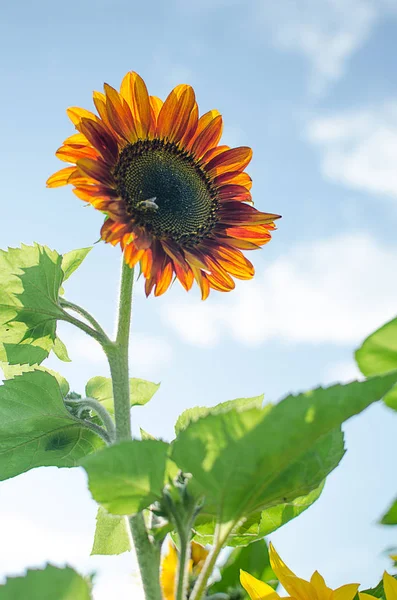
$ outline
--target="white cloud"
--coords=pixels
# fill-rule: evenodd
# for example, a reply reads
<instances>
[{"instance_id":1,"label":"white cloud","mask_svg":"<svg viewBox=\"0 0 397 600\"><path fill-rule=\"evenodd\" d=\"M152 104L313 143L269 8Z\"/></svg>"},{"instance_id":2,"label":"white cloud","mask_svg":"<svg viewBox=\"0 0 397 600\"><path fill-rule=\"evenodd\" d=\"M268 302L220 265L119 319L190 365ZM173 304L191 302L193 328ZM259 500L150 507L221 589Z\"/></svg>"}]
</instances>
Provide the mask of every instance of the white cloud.
<instances>
[{"instance_id":1,"label":"white cloud","mask_svg":"<svg viewBox=\"0 0 397 600\"><path fill-rule=\"evenodd\" d=\"M275 46L285 50L299 53L307 59L311 66L311 87L314 92L322 92L326 83L338 79L345 71L347 61L367 40L376 21L396 10L396 2L388 0L303 0L278 0L277 2L258 0L257 5L260 11L260 24L264 23Z\"/></svg>"},{"instance_id":2,"label":"white cloud","mask_svg":"<svg viewBox=\"0 0 397 600\"><path fill-rule=\"evenodd\" d=\"M346 344L359 343L367 334L395 315L397 291L397 281L393 276L397 262L397 248L390 250L379 245L370 236L360 233L339 235L326 240L302 244L259 271L251 282L241 282L230 295L213 293L206 302L189 300L165 305L162 310L164 319L184 341L199 346L212 346L226 336L248 345L258 345L269 339L276 339L287 342L319 344L323 343Z\"/></svg>"},{"instance_id":3,"label":"white cloud","mask_svg":"<svg viewBox=\"0 0 397 600\"><path fill-rule=\"evenodd\" d=\"M397 171L396 167L397 145L397 100L373 108L356 111L344 112L331 116L314 119L308 126L308 136L311 142L320 147L322 154L322 171L327 178L351 187L388 196L397 197Z\"/></svg>"}]
</instances>

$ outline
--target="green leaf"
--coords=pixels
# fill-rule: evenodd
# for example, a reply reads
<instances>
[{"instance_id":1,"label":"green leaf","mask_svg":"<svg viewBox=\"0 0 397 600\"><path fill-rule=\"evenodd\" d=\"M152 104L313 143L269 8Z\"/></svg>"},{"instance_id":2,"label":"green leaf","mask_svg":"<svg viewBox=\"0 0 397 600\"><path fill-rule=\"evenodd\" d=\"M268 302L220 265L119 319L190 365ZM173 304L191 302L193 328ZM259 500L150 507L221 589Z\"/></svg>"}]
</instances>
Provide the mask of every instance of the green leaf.
<instances>
[{"instance_id":1,"label":"green leaf","mask_svg":"<svg viewBox=\"0 0 397 600\"><path fill-rule=\"evenodd\" d=\"M259 580L273 584L277 583L277 578L270 565L268 549L265 540L261 540L242 548L237 548L231 552L226 562L220 569L221 580L214 583L208 590L208 594L225 593L235 590L243 590L240 581L240 569L246 571Z\"/></svg>"},{"instance_id":2,"label":"green leaf","mask_svg":"<svg viewBox=\"0 0 397 600\"><path fill-rule=\"evenodd\" d=\"M33 364L42 362L54 345L56 337L56 320L62 318L63 312L58 303L59 292L63 279L63 272L61 268L62 257L46 247L36 244L32 246L24 246L0 252L0 360L15 364L21 364L26 363Z\"/></svg>"},{"instance_id":3,"label":"green leaf","mask_svg":"<svg viewBox=\"0 0 397 600\"><path fill-rule=\"evenodd\" d=\"M263 410L253 409L242 412L231 411L202 418L188 425L186 429L180 432L173 444L171 458L184 472L193 474L192 481L205 497L207 504L218 509L217 520L220 524L238 521L243 517L295 499L313 491L338 463L343 452L339 427L341 423L383 396L397 380L397 372L361 382L354 382L343 386L339 384L325 389L321 388L295 396L288 397L272 408Z\"/></svg>"},{"instance_id":4,"label":"green leaf","mask_svg":"<svg viewBox=\"0 0 397 600\"><path fill-rule=\"evenodd\" d=\"M60 388L56 379L47 372L35 370L6 381L0 388L0 480L4 480L39 466L73 467L77 465L82 457L103 446L103 441L96 434L89 430L70 414L64 405Z\"/></svg>"},{"instance_id":5,"label":"green leaf","mask_svg":"<svg viewBox=\"0 0 397 600\"><path fill-rule=\"evenodd\" d=\"M324 481L320 485L307 495L296 498L293 501L273 506L261 512L251 514L243 524L239 523L232 531L228 541L228 545L234 547L246 546L264 537L298 516L308 508L318 499L322 492L324 485ZM212 544L216 521L216 515L208 515L208 510L205 506L204 509L197 519L194 527L195 533L194 539L201 544Z\"/></svg>"},{"instance_id":6,"label":"green leaf","mask_svg":"<svg viewBox=\"0 0 397 600\"><path fill-rule=\"evenodd\" d=\"M36 371L36 370L49 373L51 375L56 379L59 385L61 392L63 398L66 397L70 389L69 384L65 378L57 372L50 369L41 365L31 365L27 364L19 365L11 365L7 363L0 363L0 366L4 374L5 379L12 379L17 376L21 375L22 373Z\"/></svg>"},{"instance_id":7,"label":"green leaf","mask_svg":"<svg viewBox=\"0 0 397 600\"><path fill-rule=\"evenodd\" d=\"M119 515L131 515L141 511L157 500L161 499L165 478L168 449L169 445L165 442L157 440L133 440L123 442L107 448L84 459L81 464L87 472L90 490L94 499L106 509L108 513Z\"/></svg>"},{"instance_id":8,"label":"green leaf","mask_svg":"<svg viewBox=\"0 0 397 600\"><path fill-rule=\"evenodd\" d=\"M190 423L195 421L210 414L218 414L229 411L233 408L237 410L247 410L251 408L262 408L264 397L263 393L259 396L248 398L240 398L233 400L224 402L212 407L199 406L187 409L179 416L175 425L175 432L177 436L180 431L184 430Z\"/></svg>"},{"instance_id":9,"label":"green leaf","mask_svg":"<svg viewBox=\"0 0 397 600\"><path fill-rule=\"evenodd\" d=\"M388 510L383 516L380 522L385 525L397 525L397 498L396 498Z\"/></svg>"},{"instance_id":10,"label":"green leaf","mask_svg":"<svg viewBox=\"0 0 397 600\"><path fill-rule=\"evenodd\" d=\"M268 535L298 516L310 507L320 496L324 488L325 480L320 485L308 494L294 499L293 501L285 503L269 508L262 512L259 528L259 536L264 536Z\"/></svg>"},{"instance_id":11,"label":"green leaf","mask_svg":"<svg viewBox=\"0 0 397 600\"><path fill-rule=\"evenodd\" d=\"M62 260L61 266L64 274L64 281L68 279L73 272L79 267L88 254L92 249L92 247L84 248L73 250L63 255Z\"/></svg>"},{"instance_id":12,"label":"green leaf","mask_svg":"<svg viewBox=\"0 0 397 600\"><path fill-rule=\"evenodd\" d=\"M386 599L386 596L384 591L383 578L377 585L375 588L370 588L360 591L360 593L363 593L368 594L376 598L379 598ZM392 575L396 580L397 580L397 575Z\"/></svg>"},{"instance_id":13,"label":"green leaf","mask_svg":"<svg viewBox=\"0 0 397 600\"><path fill-rule=\"evenodd\" d=\"M77 573L69 567L59 568L49 565L43 570L29 570L25 576L13 578L8 578L5 584L0 586L0 600L55 600L92 600L90 581Z\"/></svg>"},{"instance_id":14,"label":"green leaf","mask_svg":"<svg viewBox=\"0 0 397 600\"><path fill-rule=\"evenodd\" d=\"M381 374L397 369L397 317L383 326L366 338L361 347L356 351L355 356L358 366L364 375L369 376ZM397 385L384 397L384 402L392 409L397 410Z\"/></svg>"},{"instance_id":15,"label":"green leaf","mask_svg":"<svg viewBox=\"0 0 397 600\"><path fill-rule=\"evenodd\" d=\"M71 360L68 354L66 347L62 341L57 335L54 342L53 351L57 357L59 359L64 362L71 362Z\"/></svg>"},{"instance_id":16,"label":"green leaf","mask_svg":"<svg viewBox=\"0 0 397 600\"><path fill-rule=\"evenodd\" d=\"M127 530L127 525L125 517L121 517L108 514L103 507L100 506L97 513L96 522L96 527L93 547L90 555L118 555L127 551L131 550L130 536Z\"/></svg>"},{"instance_id":17,"label":"green leaf","mask_svg":"<svg viewBox=\"0 0 397 600\"><path fill-rule=\"evenodd\" d=\"M87 397L93 398L102 403L109 412L113 414L114 409L112 383L112 379L98 376L92 378L87 382L85 391ZM151 400L151 399L160 386L160 384L157 384L137 378L130 378L130 405L133 406L144 405Z\"/></svg>"}]
</instances>

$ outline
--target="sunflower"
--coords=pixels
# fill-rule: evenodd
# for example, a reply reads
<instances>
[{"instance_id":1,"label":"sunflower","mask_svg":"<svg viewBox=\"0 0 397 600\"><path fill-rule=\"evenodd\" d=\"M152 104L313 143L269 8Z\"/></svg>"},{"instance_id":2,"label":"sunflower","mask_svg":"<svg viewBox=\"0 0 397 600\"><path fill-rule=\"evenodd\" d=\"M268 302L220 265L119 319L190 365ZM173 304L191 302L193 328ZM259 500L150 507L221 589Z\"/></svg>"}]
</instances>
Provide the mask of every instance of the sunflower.
<instances>
[{"instance_id":1,"label":"sunflower","mask_svg":"<svg viewBox=\"0 0 397 600\"><path fill-rule=\"evenodd\" d=\"M260 212L251 205L251 179L244 170L252 158L252 150L247 147L230 148L219 144L222 132L222 116L214 109L199 117L194 91L189 85L179 85L173 89L164 102L155 96L149 96L145 83L138 74L129 71L122 81L120 92L105 83L104 94L95 91L93 97L98 116L82 108L68 108L67 113L78 132L66 139L56 153L57 158L73 165L56 172L47 181L48 188L71 184L77 196L105 214L105 221L101 229L101 239L114 245L120 244L126 263L132 267L138 263L145 278L145 293L158 296L167 291L175 275L186 290L190 290L195 279L201 290L202 298L206 299L211 289L227 292L234 288L234 278L249 279L255 274L253 266L240 251L256 249L269 241L277 215Z\"/></svg>"},{"instance_id":2,"label":"sunflower","mask_svg":"<svg viewBox=\"0 0 397 600\"><path fill-rule=\"evenodd\" d=\"M178 552L174 544L170 541L167 552L163 558L161 564L161 575L160 573L161 586L164 600L175 600L176 581L179 558ZM207 557L209 552L206 548L192 540L191 545L191 557L189 565L190 585L192 586L200 573Z\"/></svg>"}]
</instances>

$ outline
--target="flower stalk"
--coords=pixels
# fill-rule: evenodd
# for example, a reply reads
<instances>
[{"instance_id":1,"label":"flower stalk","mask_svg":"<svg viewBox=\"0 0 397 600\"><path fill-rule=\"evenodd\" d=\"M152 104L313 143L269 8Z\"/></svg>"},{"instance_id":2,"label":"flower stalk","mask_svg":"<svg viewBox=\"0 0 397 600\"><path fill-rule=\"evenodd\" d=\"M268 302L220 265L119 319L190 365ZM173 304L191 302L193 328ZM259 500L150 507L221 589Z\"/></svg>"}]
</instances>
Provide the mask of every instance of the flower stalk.
<instances>
[{"instance_id":1,"label":"flower stalk","mask_svg":"<svg viewBox=\"0 0 397 600\"><path fill-rule=\"evenodd\" d=\"M131 439L130 400L128 354L130 334L132 299L134 269L129 267L125 262L123 257L119 302L117 333L115 342L106 343L103 347L108 359L112 380L115 416L116 442ZM144 518L142 513L138 513L129 519L129 524L141 574L146 600L161 600L162 596L159 579L160 551L149 537Z\"/></svg>"}]
</instances>

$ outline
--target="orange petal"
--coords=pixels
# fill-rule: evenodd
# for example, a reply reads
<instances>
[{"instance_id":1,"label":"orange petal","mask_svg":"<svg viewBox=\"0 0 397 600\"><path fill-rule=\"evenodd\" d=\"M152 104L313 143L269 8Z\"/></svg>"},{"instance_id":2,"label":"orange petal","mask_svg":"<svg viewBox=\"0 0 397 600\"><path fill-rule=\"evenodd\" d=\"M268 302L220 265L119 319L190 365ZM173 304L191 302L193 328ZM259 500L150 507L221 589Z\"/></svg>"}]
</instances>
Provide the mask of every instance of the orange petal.
<instances>
[{"instance_id":1,"label":"orange petal","mask_svg":"<svg viewBox=\"0 0 397 600\"><path fill-rule=\"evenodd\" d=\"M196 267L191 265L191 268L195 279L200 288L201 292L201 298L202 300L206 300L209 294L210 290L209 282L208 281L205 274L200 269Z\"/></svg>"},{"instance_id":2,"label":"orange petal","mask_svg":"<svg viewBox=\"0 0 397 600\"><path fill-rule=\"evenodd\" d=\"M212 121L220 115L219 111L215 110L211 110L206 113L202 115L198 121L198 124L195 139L203 132Z\"/></svg>"},{"instance_id":3,"label":"orange petal","mask_svg":"<svg viewBox=\"0 0 397 600\"><path fill-rule=\"evenodd\" d=\"M194 136L197 128L198 120L198 106L196 101L191 112L189 118L185 133L182 137L179 144L183 147L187 147L188 142L190 142Z\"/></svg>"},{"instance_id":4,"label":"orange petal","mask_svg":"<svg viewBox=\"0 0 397 600\"><path fill-rule=\"evenodd\" d=\"M192 149L192 153L199 159L209 150L217 145L222 135L223 127L222 117L219 115L212 120L207 126L196 138L193 144Z\"/></svg>"},{"instance_id":5,"label":"orange petal","mask_svg":"<svg viewBox=\"0 0 397 600\"><path fill-rule=\"evenodd\" d=\"M225 233L232 238L235 238L241 241L245 241L250 242L261 245L265 243L271 239L271 235L269 232L269 228L265 225L258 226L232 227L225 228Z\"/></svg>"},{"instance_id":6,"label":"orange petal","mask_svg":"<svg viewBox=\"0 0 397 600\"><path fill-rule=\"evenodd\" d=\"M88 146L89 142L85 136L81 133L75 133L67 138L63 143L65 145L73 145Z\"/></svg>"},{"instance_id":7,"label":"orange petal","mask_svg":"<svg viewBox=\"0 0 397 600\"><path fill-rule=\"evenodd\" d=\"M156 281L155 292L156 297L161 295L165 293L169 287L171 283L173 274L173 268L172 263L166 255L163 265L157 275Z\"/></svg>"},{"instance_id":8,"label":"orange petal","mask_svg":"<svg viewBox=\"0 0 397 600\"><path fill-rule=\"evenodd\" d=\"M65 185L69 183L70 176L76 172L77 170L75 166L71 166L62 169L58 171L49 177L46 183L47 187L52 188L59 187Z\"/></svg>"},{"instance_id":9,"label":"orange petal","mask_svg":"<svg viewBox=\"0 0 397 600\"><path fill-rule=\"evenodd\" d=\"M66 162L75 163L80 159L83 158L97 159L99 155L97 151L93 148L88 146L73 147L69 146L62 146L56 151L55 155L61 160Z\"/></svg>"},{"instance_id":10,"label":"orange petal","mask_svg":"<svg viewBox=\"0 0 397 600\"><path fill-rule=\"evenodd\" d=\"M235 225L239 225L262 224L271 223L276 219L280 218L279 215L264 213L249 205L234 201L230 201L225 204L221 204L218 213L220 222Z\"/></svg>"},{"instance_id":11,"label":"orange petal","mask_svg":"<svg viewBox=\"0 0 397 600\"><path fill-rule=\"evenodd\" d=\"M106 106L106 96L102 93L94 90L93 94L93 98L94 104L102 121L103 121L110 131L114 131L109 120L107 111Z\"/></svg>"},{"instance_id":12,"label":"orange petal","mask_svg":"<svg viewBox=\"0 0 397 600\"><path fill-rule=\"evenodd\" d=\"M137 264L144 254L146 250L140 250L135 247L134 243L130 243L132 244L127 245L124 251L124 259L127 265L128 264L131 268L133 267Z\"/></svg>"},{"instance_id":13,"label":"orange petal","mask_svg":"<svg viewBox=\"0 0 397 600\"><path fill-rule=\"evenodd\" d=\"M209 162L215 157L223 153L228 150L230 150L230 147L226 145L222 145L211 149L206 152L202 158L201 162L205 165Z\"/></svg>"},{"instance_id":14,"label":"orange petal","mask_svg":"<svg viewBox=\"0 0 397 600\"><path fill-rule=\"evenodd\" d=\"M106 98L106 108L108 117L112 127L116 132L128 142L132 143L136 142L138 138L136 132L135 125L130 108L126 102L113 87L105 83L104 86Z\"/></svg>"},{"instance_id":15,"label":"orange petal","mask_svg":"<svg viewBox=\"0 0 397 600\"><path fill-rule=\"evenodd\" d=\"M241 185L227 184L218 188L218 193L220 198L222 202L228 202L234 200L240 202L252 202L251 193L247 189L247 188Z\"/></svg>"},{"instance_id":16,"label":"orange petal","mask_svg":"<svg viewBox=\"0 0 397 600\"><path fill-rule=\"evenodd\" d=\"M147 280L150 276L153 263L153 253L152 248L148 248L143 255L141 261L141 265L142 273Z\"/></svg>"},{"instance_id":17,"label":"orange petal","mask_svg":"<svg viewBox=\"0 0 397 600\"><path fill-rule=\"evenodd\" d=\"M215 157L207 163L206 168L210 175L214 177L225 172L236 171L243 171L250 161L252 157L252 149L248 147L239 147L237 148L229 149Z\"/></svg>"},{"instance_id":18,"label":"orange petal","mask_svg":"<svg viewBox=\"0 0 397 600\"><path fill-rule=\"evenodd\" d=\"M163 241L162 243L164 250L173 261L174 270L178 279L186 290L186 292L190 290L193 284L194 277L191 269L180 251L179 251L170 244Z\"/></svg>"},{"instance_id":19,"label":"orange petal","mask_svg":"<svg viewBox=\"0 0 397 600\"><path fill-rule=\"evenodd\" d=\"M149 96L150 105L151 111L151 120L149 134L150 138L155 137L157 124L158 116L163 105L163 101L159 98L155 96Z\"/></svg>"},{"instance_id":20,"label":"orange petal","mask_svg":"<svg viewBox=\"0 0 397 600\"><path fill-rule=\"evenodd\" d=\"M212 279L219 287L218 289L223 288L219 291L225 291L229 290L234 289L235 285L233 280L223 267L215 260L211 257L207 255L205 258L207 266L210 272L206 274L207 277L211 285Z\"/></svg>"},{"instance_id":21,"label":"orange petal","mask_svg":"<svg viewBox=\"0 0 397 600\"><path fill-rule=\"evenodd\" d=\"M176 87L170 92L161 109L158 117L157 130L157 134L160 136L176 142L180 141L186 131L189 121L190 114L195 104L195 95L192 87L185 84L181 84Z\"/></svg>"},{"instance_id":22,"label":"orange petal","mask_svg":"<svg viewBox=\"0 0 397 600\"><path fill-rule=\"evenodd\" d=\"M90 119L94 121L99 121L98 117L93 113L85 109L77 107L71 107L66 110L68 116L77 129L79 129L79 125L82 118L86 118Z\"/></svg>"},{"instance_id":23,"label":"orange petal","mask_svg":"<svg viewBox=\"0 0 397 600\"><path fill-rule=\"evenodd\" d=\"M114 137L112 137L105 127L100 122L98 123L83 118L81 122L81 130L90 142L97 150L101 154L105 161L114 164L118 157L118 145Z\"/></svg>"},{"instance_id":24,"label":"orange petal","mask_svg":"<svg viewBox=\"0 0 397 600\"><path fill-rule=\"evenodd\" d=\"M77 161L77 166L79 170L82 174L90 177L95 180L105 184L106 185L114 186L114 181L112 175L108 166L104 162L99 159L93 160L89 158L83 158Z\"/></svg>"},{"instance_id":25,"label":"orange petal","mask_svg":"<svg viewBox=\"0 0 397 600\"><path fill-rule=\"evenodd\" d=\"M252 180L250 176L245 172L234 171L230 172L226 172L214 178L214 183L218 186L222 186L226 184L232 184L241 185L245 187L250 190L252 186Z\"/></svg>"},{"instance_id":26,"label":"orange petal","mask_svg":"<svg viewBox=\"0 0 397 600\"><path fill-rule=\"evenodd\" d=\"M148 93L145 83L141 77L136 72L129 72L124 76L121 86L120 93L124 98L130 107L133 118L135 122L135 130L138 137L145 139L147 136L149 131L151 119L151 111Z\"/></svg>"}]
</instances>

